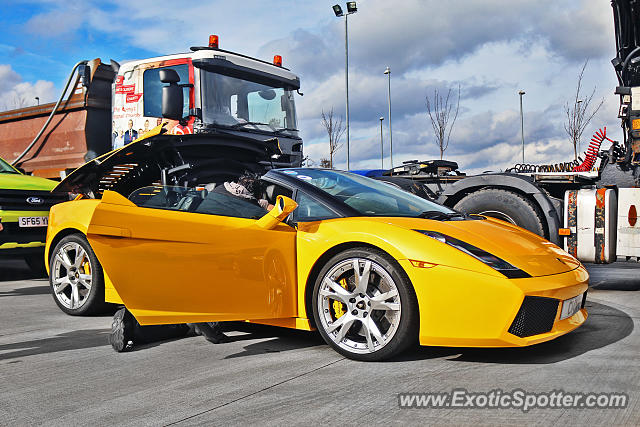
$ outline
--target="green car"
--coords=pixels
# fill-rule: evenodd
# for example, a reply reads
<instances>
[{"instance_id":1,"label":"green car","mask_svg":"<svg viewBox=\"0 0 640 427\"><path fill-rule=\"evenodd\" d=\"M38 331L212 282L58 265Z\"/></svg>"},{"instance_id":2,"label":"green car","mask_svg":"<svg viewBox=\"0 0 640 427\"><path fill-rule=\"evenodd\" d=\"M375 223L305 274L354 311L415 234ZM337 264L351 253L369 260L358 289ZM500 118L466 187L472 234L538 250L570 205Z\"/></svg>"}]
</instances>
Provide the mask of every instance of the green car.
<instances>
[{"instance_id":1,"label":"green car","mask_svg":"<svg viewBox=\"0 0 640 427\"><path fill-rule=\"evenodd\" d=\"M55 204L69 199L67 195L51 193L51 191L58 183L54 181L24 174L0 158L0 257L7 256L23 256L31 268L40 272L44 271L44 248L50 207Z\"/></svg>"}]
</instances>

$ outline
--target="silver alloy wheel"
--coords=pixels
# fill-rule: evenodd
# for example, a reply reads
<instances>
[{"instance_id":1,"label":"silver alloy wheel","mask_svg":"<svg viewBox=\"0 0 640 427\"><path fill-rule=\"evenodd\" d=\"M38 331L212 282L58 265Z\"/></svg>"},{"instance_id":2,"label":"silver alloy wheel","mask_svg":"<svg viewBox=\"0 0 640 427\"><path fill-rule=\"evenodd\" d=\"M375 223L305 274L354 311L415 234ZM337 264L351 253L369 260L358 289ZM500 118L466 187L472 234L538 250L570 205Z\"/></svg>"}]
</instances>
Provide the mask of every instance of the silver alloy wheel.
<instances>
[{"instance_id":1,"label":"silver alloy wheel","mask_svg":"<svg viewBox=\"0 0 640 427\"><path fill-rule=\"evenodd\" d=\"M90 294L92 283L92 268L88 254L82 246L75 242L69 242L61 246L53 258L51 269L53 291L56 298L64 307L74 310L78 309L84 305Z\"/></svg>"},{"instance_id":2,"label":"silver alloy wheel","mask_svg":"<svg viewBox=\"0 0 640 427\"><path fill-rule=\"evenodd\" d=\"M399 326L401 314L401 303L397 286L390 274L379 264L367 258L349 258L336 264L326 273L321 282L316 303L322 328L336 345L349 352L363 354L372 353L381 349L391 341Z\"/></svg>"}]
</instances>

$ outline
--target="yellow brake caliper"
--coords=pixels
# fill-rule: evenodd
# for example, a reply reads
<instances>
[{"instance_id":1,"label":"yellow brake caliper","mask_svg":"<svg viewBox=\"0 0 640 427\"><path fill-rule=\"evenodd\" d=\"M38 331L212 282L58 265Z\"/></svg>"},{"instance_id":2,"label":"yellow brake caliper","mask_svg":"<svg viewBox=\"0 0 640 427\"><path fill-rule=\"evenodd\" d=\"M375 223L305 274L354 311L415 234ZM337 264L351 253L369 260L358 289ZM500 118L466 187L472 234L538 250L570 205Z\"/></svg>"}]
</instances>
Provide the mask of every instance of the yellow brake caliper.
<instances>
[{"instance_id":1,"label":"yellow brake caliper","mask_svg":"<svg viewBox=\"0 0 640 427\"><path fill-rule=\"evenodd\" d=\"M90 264L88 260L87 261L83 263L82 268L84 270L84 274L91 275Z\"/></svg>"},{"instance_id":2,"label":"yellow brake caliper","mask_svg":"<svg viewBox=\"0 0 640 427\"><path fill-rule=\"evenodd\" d=\"M345 314L345 304L337 300L334 300L332 304L336 319L340 318L341 316ZM339 283L343 288L347 289L347 283L346 279L342 279Z\"/></svg>"}]
</instances>

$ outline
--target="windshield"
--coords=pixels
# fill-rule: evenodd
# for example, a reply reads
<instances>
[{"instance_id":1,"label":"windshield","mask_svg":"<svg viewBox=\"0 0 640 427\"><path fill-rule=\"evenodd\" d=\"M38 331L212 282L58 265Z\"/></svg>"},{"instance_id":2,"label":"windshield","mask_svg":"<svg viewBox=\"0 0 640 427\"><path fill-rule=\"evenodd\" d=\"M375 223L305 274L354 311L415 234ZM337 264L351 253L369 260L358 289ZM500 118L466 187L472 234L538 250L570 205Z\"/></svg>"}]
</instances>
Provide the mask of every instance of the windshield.
<instances>
[{"instance_id":1,"label":"windshield","mask_svg":"<svg viewBox=\"0 0 640 427\"><path fill-rule=\"evenodd\" d=\"M351 173L328 170L302 169L291 169L281 171L307 182L335 197L364 215L371 216L403 216L416 217L423 216L426 212L448 214L455 214L455 211L443 206L427 200L383 182Z\"/></svg>"},{"instance_id":2,"label":"windshield","mask_svg":"<svg viewBox=\"0 0 640 427\"><path fill-rule=\"evenodd\" d=\"M218 125L235 127L240 129L282 133L297 136L297 126L293 91L274 85L247 80L202 69L201 71L203 118L205 125Z\"/></svg>"},{"instance_id":3,"label":"windshield","mask_svg":"<svg viewBox=\"0 0 640 427\"><path fill-rule=\"evenodd\" d=\"M0 157L0 173L19 173L7 163L2 159Z\"/></svg>"}]
</instances>

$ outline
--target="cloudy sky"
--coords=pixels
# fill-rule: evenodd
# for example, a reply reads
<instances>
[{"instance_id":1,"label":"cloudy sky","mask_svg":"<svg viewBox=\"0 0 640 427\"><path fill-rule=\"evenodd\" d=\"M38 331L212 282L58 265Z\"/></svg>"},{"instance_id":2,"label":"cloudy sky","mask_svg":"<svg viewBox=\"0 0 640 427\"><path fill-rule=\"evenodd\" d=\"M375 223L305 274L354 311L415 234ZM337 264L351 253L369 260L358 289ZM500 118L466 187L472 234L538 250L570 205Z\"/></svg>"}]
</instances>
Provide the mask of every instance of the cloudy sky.
<instances>
[{"instance_id":1,"label":"cloudy sky","mask_svg":"<svg viewBox=\"0 0 640 427\"><path fill-rule=\"evenodd\" d=\"M358 12L349 17L351 152L351 168L380 168L380 116L384 116L384 166L390 167L389 149L386 66L391 68L391 89L394 165L405 160L439 158L439 153L427 113L425 100L436 88L442 92L461 87L460 111L445 155L468 171L501 170L519 161L521 153L519 90L524 88L524 129L526 162L546 163L573 159L573 150L564 130L564 104L574 98L577 76L585 60L589 61L583 82L586 95L595 88L594 104L604 98L604 105L582 137L585 142L598 127L607 126L610 136L621 140L614 89L617 83L609 60L615 56L611 6L608 0L426 0L358 0ZM36 95L43 102L55 100L72 65L81 59L126 60L187 51L189 46L206 44L209 34L219 34L221 48L269 60L276 54L283 55L284 65L301 77L303 97L297 97L299 127L305 142L305 154L317 162L328 155L327 138L319 114L334 107L335 114L344 116L344 18L336 18L331 8L336 0L286 0L204 1L178 8L177 2L162 0L109 0L74 2L63 0L0 0L0 110L33 103ZM346 147L337 152L337 167L346 167Z\"/></svg>"}]
</instances>

